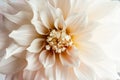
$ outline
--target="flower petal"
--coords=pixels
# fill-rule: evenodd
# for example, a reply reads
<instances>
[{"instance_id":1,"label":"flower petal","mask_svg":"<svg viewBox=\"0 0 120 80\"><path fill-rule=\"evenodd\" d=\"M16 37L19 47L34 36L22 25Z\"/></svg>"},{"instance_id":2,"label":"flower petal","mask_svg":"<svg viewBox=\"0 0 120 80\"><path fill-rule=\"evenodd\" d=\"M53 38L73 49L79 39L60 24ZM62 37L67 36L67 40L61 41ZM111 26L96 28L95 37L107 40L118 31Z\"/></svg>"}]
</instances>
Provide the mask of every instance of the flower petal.
<instances>
[{"instance_id":1,"label":"flower petal","mask_svg":"<svg viewBox=\"0 0 120 80\"><path fill-rule=\"evenodd\" d=\"M84 15L74 15L70 16L65 22L67 27L67 32L72 35L72 34L76 34L77 33L78 34L85 28L86 24L86 16Z\"/></svg>"},{"instance_id":2,"label":"flower petal","mask_svg":"<svg viewBox=\"0 0 120 80\"><path fill-rule=\"evenodd\" d=\"M36 30L39 34L43 35L47 35L49 31L48 30L40 21L36 20L32 20L32 24L33 23Z\"/></svg>"},{"instance_id":3,"label":"flower petal","mask_svg":"<svg viewBox=\"0 0 120 80\"><path fill-rule=\"evenodd\" d=\"M20 46L15 44L11 44L7 49L6 47L6 53L5 57L6 59L12 56L13 55L20 53L23 53L21 52L25 51L25 47L20 47Z\"/></svg>"},{"instance_id":4,"label":"flower petal","mask_svg":"<svg viewBox=\"0 0 120 80\"><path fill-rule=\"evenodd\" d=\"M35 76L37 71L34 71L24 70L23 75L23 80L34 80Z\"/></svg>"},{"instance_id":5,"label":"flower petal","mask_svg":"<svg viewBox=\"0 0 120 80\"><path fill-rule=\"evenodd\" d=\"M36 53L40 52L44 46L44 39L36 38L38 39L33 40L33 41L29 47L27 49L29 52Z\"/></svg>"},{"instance_id":6,"label":"flower petal","mask_svg":"<svg viewBox=\"0 0 120 80\"><path fill-rule=\"evenodd\" d=\"M94 70L93 70L88 66L82 63L81 64L79 68L74 68L74 71L76 75L78 78L78 80L94 80L95 77Z\"/></svg>"},{"instance_id":7,"label":"flower petal","mask_svg":"<svg viewBox=\"0 0 120 80\"><path fill-rule=\"evenodd\" d=\"M105 59L106 56L100 47L94 43L87 41L80 41L82 42L78 42L77 41L76 46L79 50L81 52L80 57L80 58L83 62L92 63L90 64L95 63L96 63L100 61ZM101 53L102 53L102 54L101 55Z\"/></svg>"},{"instance_id":8,"label":"flower petal","mask_svg":"<svg viewBox=\"0 0 120 80\"><path fill-rule=\"evenodd\" d=\"M43 50L40 54L39 58L41 62L44 66L46 69L46 67L50 67L54 65L55 63L55 54L49 51L45 50Z\"/></svg>"},{"instance_id":9,"label":"flower petal","mask_svg":"<svg viewBox=\"0 0 120 80\"><path fill-rule=\"evenodd\" d=\"M26 60L27 58L28 65L27 63L26 69L31 71L35 71L41 68L42 65L41 64L39 61L39 55L38 54L34 54L30 53L32 54L28 54Z\"/></svg>"},{"instance_id":10,"label":"flower petal","mask_svg":"<svg viewBox=\"0 0 120 80\"><path fill-rule=\"evenodd\" d=\"M60 62L56 62L55 66L53 67L45 68L45 72L47 77L48 77L49 80L69 80L68 77L69 76L70 78L68 71L69 71L68 67L62 66ZM75 78L74 77L74 79L75 79ZM72 80L72 79L71 78L71 80Z\"/></svg>"},{"instance_id":11,"label":"flower petal","mask_svg":"<svg viewBox=\"0 0 120 80\"><path fill-rule=\"evenodd\" d=\"M0 62L0 72L4 74L12 74L22 70L26 65L26 63L27 65L26 60L18 58L12 57L11 57L7 59L2 59Z\"/></svg>"},{"instance_id":12,"label":"flower petal","mask_svg":"<svg viewBox=\"0 0 120 80\"><path fill-rule=\"evenodd\" d=\"M68 54L73 54L77 52L71 52L73 51L69 52L63 53L59 55L61 62L64 66L79 66L80 65L80 61L79 57L76 57Z\"/></svg>"},{"instance_id":13,"label":"flower petal","mask_svg":"<svg viewBox=\"0 0 120 80\"><path fill-rule=\"evenodd\" d=\"M71 5L70 4L70 0L54 0L55 2L55 6L56 8L60 8L62 11L64 18L65 19L66 19L70 11Z\"/></svg>"},{"instance_id":14,"label":"flower petal","mask_svg":"<svg viewBox=\"0 0 120 80\"><path fill-rule=\"evenodd\" d=\"M33 80L48 80L46 76L43 68L41 68L36 74L35 79Z\"/></svg>"},{"instance_id":15,"label":"flower petal","mask_svg":"<svg viewBox=\"0 0 120 80\"><path fill-rule=\"evenodd\" d=\"M60 9L57 9L56 12L57 17L54 22L54 25L56 29L66 29L66 27L64 19L62 13Z\"/></svg>"},{"instance_id":16,"label":"flower petal","mask_svg":"<svg viewBox=\"0 0 120 80\"><path fill-rule=\"evenodd\" d=\"M108 0L104 1L100 0L102 1L96 0L98 1L93 1L95 2L90 5L92 6L89 6L88 11L88 17L89 21L97 20L102 18L109 14L109 13L113 11L113 8L114 10L117 5L117 3L112 2L114 1L110 1ZM95 6L96 6L96 7L95 8Z\"/></svg>"},{"instance_id":17,"label":"flower petal","mask_svg":"<svg viewBox=\"0 0 120 80\"><path fill-rule=\"evenodd\" d=\"M17 80L15 79L19 80L17 79L22 80L23 80L23 75L22 77L23 72L21 71L19 72L14 74L10 74L6 75L6 76L5 80Z\"/></svg>"},{"instance_id":18,"label":"flower petal","mask_svg":"<svg viewBox=\"0 0 120 80\"><path fill-rule=\"evenodd\" d=\"M8 32L6 30L3 30L0 28L0 50L2 50L5 48L9 45L9 40L7 36L8 35ZM8 43L6 43L7 41ZM2 31L1 30L2 30Z\"/></svg>"},{"instance_id":19,"label":"flower petal","mask_svg":"<svg viewBox=\"0 0 120 80\"><path fill-rule=\"evenodd\" d=\"M23 11L18 12L17 14L13 15L9 14L4 12L5 13L2 13L6 18L12 22L13 22L20 25L23 24L31 23L30 22L31 18L32 18L30 13Z\"/></svg>"},{"instance_id":20,"label":"flower petal","mask_svg":"<svg viewBox=\"0 0 120 80\"><path fill-rule=\"evenodd\" d=\"M16 30L11 33L10 33L9 37L13 38L17 43L21 45L26 46L30 45L30 44L33 40L33 39L37 37L38 35L35 31L35 30L32 25L25 25L21 26L18 30Z\"/></svg>"},{"instance_id":21,"label":"flower petal","mask_svg":"<svg viewBox=\"0 0 120 80\"><path fill-rule=\"evenodd\" d=\"M44 11L43 9L40 13L40 16L41 20L44 25L45 26L49 29L54 28L54 20L52 15L49 9L47 8L46 7Z\"/></svg>"}]
</instances>

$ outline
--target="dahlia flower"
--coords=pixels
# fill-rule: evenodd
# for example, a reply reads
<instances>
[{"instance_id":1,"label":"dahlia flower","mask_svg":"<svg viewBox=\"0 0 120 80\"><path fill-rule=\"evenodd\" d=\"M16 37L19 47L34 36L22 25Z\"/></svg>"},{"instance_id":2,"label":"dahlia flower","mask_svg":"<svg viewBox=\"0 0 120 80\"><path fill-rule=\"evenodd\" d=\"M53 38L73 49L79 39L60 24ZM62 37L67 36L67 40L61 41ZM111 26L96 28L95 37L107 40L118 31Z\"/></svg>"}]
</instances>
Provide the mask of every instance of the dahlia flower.
<instances>
[{"instance_id":1,"label":"dahlia flower","mask_svg":"<svg viewBox=\"0 0 120 80\"><path fill-rule=\"evenodd\" d=\"M0 57L1 55L0 62L0 73L5 74L6 76L6 80L115 80L119 77L116 70L116 66L108 56L104 54L104 51L94 42L90 40L94 34L92 34L93 30L100 25L98 21L113 10L115 6L111 1L97 0L28 0L16 1L6 0L4 4L0 9L1 18L0 29Z\"/></svg>"}]
</instances>

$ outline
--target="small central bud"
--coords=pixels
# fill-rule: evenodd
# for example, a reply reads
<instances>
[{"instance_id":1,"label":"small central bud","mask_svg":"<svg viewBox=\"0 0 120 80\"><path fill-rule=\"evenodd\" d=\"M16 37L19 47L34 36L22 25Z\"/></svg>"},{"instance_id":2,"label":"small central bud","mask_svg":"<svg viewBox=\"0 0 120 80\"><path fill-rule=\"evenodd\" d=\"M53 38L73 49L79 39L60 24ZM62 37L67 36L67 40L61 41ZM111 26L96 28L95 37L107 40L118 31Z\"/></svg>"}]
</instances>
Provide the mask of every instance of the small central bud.
<instances>
[{"instance_id":1,"label":"small central bud","mask_svg":"<svg viewBox=\"0 0 120 80\"><path fill-rule=\"evenodd\" d=\"M49 34L47 37L46 42L47 42L46 49L47 50L52 50L57 53L61 53L65 51L67 47L72 46L72 43L71 36L70 36L65 32L67 31L61 30L57 30L53 29Z\"/></svg>"}]
</instances>

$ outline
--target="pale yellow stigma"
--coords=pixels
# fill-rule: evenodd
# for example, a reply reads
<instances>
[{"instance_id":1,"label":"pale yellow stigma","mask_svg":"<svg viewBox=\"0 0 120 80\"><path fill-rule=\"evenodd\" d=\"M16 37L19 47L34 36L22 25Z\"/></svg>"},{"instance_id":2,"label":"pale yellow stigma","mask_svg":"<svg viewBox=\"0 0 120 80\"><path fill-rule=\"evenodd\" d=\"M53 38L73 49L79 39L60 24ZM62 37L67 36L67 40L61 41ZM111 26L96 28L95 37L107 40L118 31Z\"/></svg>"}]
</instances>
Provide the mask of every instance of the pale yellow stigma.
<instances>
[{"instance_id":1,"label":"pale yellow stigma","mask_svg":"<svg viewBox=\"0 0 120 80\"><path fill-rule=\"evenodd\" d=\"M46 49L47 50L52 50L57 53L61 53L65 51L67 47L72 46L73 42L72 44L71 36L69 36L66 32L66 31L61 30L57 30L53 29L47 37L46 41L47 42Z\"/></svg>"}]
</instances>

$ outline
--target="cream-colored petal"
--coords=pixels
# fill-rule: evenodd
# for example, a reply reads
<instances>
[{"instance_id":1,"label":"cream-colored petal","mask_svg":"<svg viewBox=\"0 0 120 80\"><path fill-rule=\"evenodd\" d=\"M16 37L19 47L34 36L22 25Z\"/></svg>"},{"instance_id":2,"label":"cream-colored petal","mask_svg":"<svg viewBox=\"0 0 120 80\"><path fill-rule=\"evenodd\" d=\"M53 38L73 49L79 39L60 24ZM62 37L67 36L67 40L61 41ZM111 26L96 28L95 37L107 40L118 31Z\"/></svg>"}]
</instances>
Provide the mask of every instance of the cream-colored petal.
<instances>
[{"instance_id":1,"label":"cream-colored petal","mask_svg":"<svg viewBox=\"0 0 120 80\"><path fill-rule=\"evenodd\" d=\"M70 80L67 78L69 74L68 72L68 70L69 72L68 67L66 67L60 64L60 62L56 62L55 66L54 67L50 67L45 69L46 76L48 77L48 80ZM69 75L69 77L70 77L70 76Z\"/></svg>"},{"instance_id":2,"label":"cream-colored petal","mask_svg":"<svg viewBox=\"0 0 120 80\"><path fill-rule=\"evenodd\" d=\"M54 25L56 29L66 29L66 25L64 19L64 18L60 9L57 9L56 11L56 15L57 17L54 22Z\"/></svg>"},{"instance_id":3,"label":"cream-colored petal","mask_svg":"<svg viewBox=\"0 0 120 80\"><path fill-rule=\"evenodd\" d=\"M44 68L41 68L39 71L38 70L34 79L35 80L40 80L38 79L43 80L48 80L45 74Z\"/></svg>"},{"instance_id":4,"label":"cream-colored petal","mask_svg":"<svg viewBox=\"0 0 120 80\"><path fill-rule=\"evenodd\" d=\"M12 57L11 57L7 59L2 59L0 62L0 72L4 74L12 74L20 71L23 70L23 69L26 65L27 64L26 60L18 58Z\"/></svg>"},{"instance_id":5,"label":"cream-colored petal","mask_svg":"<svg viewBox=\"0 0 120 80\"><path fill-rule=\"evenodd\" d=\"M9 34L9 37L13 38L17 43L21 45L26 46L30 45L30 44L33 40L34 39L39 35L35 32L35 31L34 27L31 25L25 25L21 26L18 30L14 30L13 32Z\"/></svg>"},{"instance_id":6,"label":"cream-colored petal","mask_svg":"<svg viewBox=\"0 0 120 80\"><path fill-rule=\"evenodd\" d=\"M115 2L109 1L111 0L105 0L107 1L101 0L102 1L96 0L98 1L93 1L95 2L90 5L92 6L89 6L88 11L88 17L89 21L98 20L105 17L107 15L113 11L118 4Z\"/></svg>"},{"instance_id":7,"label":"cream-colored petal","mask_svg":"<svg viewBox=\"0 0 120 80\"><path fill-rule=\"evenodd\" d=\"M86 21L87 23L86 18L86 16L84 15L74 15L70 16L65 22L67 27L67 32L71 35L75 34L79 34L86 26Z\"/></svg>"},{"instance_id":8,"label":"cream-colored petal","mask_svg":"<svg viewBox=\"0 0 120 80\"><path fill-rule=\"evenodd\" d=\"M91 67L86 65L82 63L81 63L80 67L76 68L74 68L74 71L78 79L79 80L94 80L95 76L96 76L94 70L90 68Z\"/></svg>"},{"instance_id":9,"label":"cream-colored petal","mask_svg":"<svg viewBox=\"0 0 120 80\"><path fill-rule=\"evenodd\" d=\"M90 66L88 66L85 64L81 63L80 67L76 68L74 68L74 72L78 79L81 80L94 80L96 76L96 75L93 69L90 68Z\"/></svg>"},{"instance_id":10,"label":"cream-colored petal","mask_svg":"<svg viewBox=\"0 0 120 80\"><path fill-rule=\"evenodd\" d=\"M75 56L69 55L70 53L67 53L67 52L66 53L63 53L59 55L59 58L60 58L61 62L64 66L72 66L73 67L73 66L77 66L78 67L80 65L80 60L79 57L75 57ZM76 52L73 52L73 54ZM72 54L72 53L71 54Z\"/></svg>"},{"instance_id":11,"label":"cream-colored petal","mask_svg":"<svg viewBox=\"0 0 120 80\"><path fill-rule=\"evenodd\" d=\"M112 61L114 60L110 60L110 59L106 57L105 60L102 61L98 63L94 64L92 64L91 68L93 68L95 70L97 77L104 80L105 79L109 79L114 80L119 79L119 76L116 69L116 63Z\"/></svg>"},{"instance_id":12,"label":"cream-colored petal","mask_svg":"<svg viewBox=\"0 0 120 80\"><path fill-rule=\"evenodd\" d=\"M55 2L55 6L56 8L60 8L62 11L64 19L66 19L68 17L70 10L71 7L70 0L54 0Z\"/></svg>"},{"instance_id":13,"label":"cream-colored petal","mask_svg":"<svg viewBox=\"0 0 120 80\"><path fill-rule=\"evenodd\" d=\"M49 32L49 31L40 21L36 20L32 20L32 24L33 23L36 30L39 34L43 35L47 35Z\"/></svg>"},{"instance_id":14,"label":"cream-colored petal","mask_svg":"<svg viewBox=\"0 0 120 80\"><path fill-rule=\"evenodd\" d=\"M2 50L5 49L9 45L9 40L7 35L8 35L8 32L6 30L3 30L0 28L0 50ZM6 42L8 42L7 44ZM1 30L2 30L2 31Z\"/></svg>"},{"instance_id":15,"label":"cream-colored petal","mask_svg":"<svg viewBox=\"0 0 120 80\"><path fill-rule=\"evenodd\" d=\"M23 80L34 80L35 76L37 72L37 71L24 70L23 75Z\"/></svg>"},{"instance_id":16,"label":"cream-colored petal","mask_svg":"<svg viewBox=\"0 0 120 80\"><path fill-rule=\"evenodd\" d=\"M22 77L23 72L21 71L19 72L18 72L14 74L9 74L5 76L5 80L17 80L15 79L19 80L17 79L22 80L23 80L23 75Z\"/></svg>"},{"instance_id":17,"label":"cream-colored petal","mask_svg":"<svg viewBox=\"0 0 120 80\"><path fill-rule=\"evenodd\" d=\"M12 44L7 48L6 49L6 53L5 57L6 59L16 54L20 54L24 51L25 51L26 48L24 47L22 47L13 43L14 44Z\"/></svg>"},{"instance_id":18,"label":"cream-colored petal","mask_svg":"<svg viewBox=\"0 0 120 80\"><path fill-rule=\"evenodd\" d=\"M29 55L28 53L26 59L28 64L27 65L25 69L32 71L36 71L40 69L42 66L39 60L39 54L34 54L30 53Z\"/></svg>"},{"instance_id":19,"label":"cream-colored petal","mask_svg":"<svg viewBox=\"0 0 120 80\"><path fill-rule=\"evenodd\" d=\"M69 68L68 71L67 76L67 80L78 80L77 76L76 76L74 71L73 68Z\"/></svg>"},{"instance_id":20,"label":"cream-colored petal","mask_svg":"<svg viewBox=\"0 0 120 80\"><path fill-rule=\"evenodd\" d=\"M75 44L76 46L79 50L81 52L80 57L81 60L87 63L92 63L90 64L95 63L96 63L104 59L105 59L106 56L103 51L97 44L87 41L82 41L80 42L79 42Z\"/></svg>"},{"instance_id":21,"label":"cream-colored petal","mask_svg":"<svg viewBox=\"0 0 120 80\"><path fill-rule=\"evenodd\" d=\"M99 24L101 23L95 22L89 22L91 23L87 24L87 26L81 31L75 34L72 34L72 38L73 42L87 41L92 39L93 36L97 34L95 32L93 35L93 31L98 27L99 27Z\"/></svg>"},{"instance_id":22,"label":"cream-colored petal","mask_svg":"<svg viewBox=\"0 0 120 80\"><path fill-rule=\"evenodd\" d=\"M44 39L36 38L38 39L33 40L31 44L27 49L29 52L35 53L39 53L43 48L45 44L44 43Z\"/></svg>"},{"instance_id":23,"label":"cream-colored petal","mask_svg":"<svg viewBox=\"0 0 120 80\"><path fill-rule=\"evenodd\" d=\"M47 8L46 7L44 11L43 9L40 13L40 16L41 20L44 25L45 26L49 29L54 28L54 20L52 15L49 9Z\"/></svg>"},{"instance_id":24,"label":"cream-colored petal","mask_svg":"<svg viewBox=\"0 0 120 80\"><path fill-rule=\"evenodd\" d=\"M79 58L80 54L81 54L79 50L80 49L78 49L74 46L70 47L66 50L66 52L67 54L71 56Z\"/></svg>"},{"instance_id":25,"label":"cream-colored petal","mask_svg":"<svg viewBox=\"0 0 120 80\"><path fill-rule=\"evenodd\" d=\"M41 63L43 64L45 68L50 67L52 67L55 63L55 54L49 51L45 50L43 50L40 54L39 58Z\"/></svg>"},{"instance_id":26,"label":"cream-colored petal","mask_svg":"<svg viewBox=\"0 0 120 80\"><path fill-rule=\"evenodd\" d=\"M23 24L31 23L30 22L31 18L32 18L30 13L29 12L21 11L17 13L18 14L13 15L3 12L2 14L9 20L12 22L13 22L20 25Z\"/></svg>"}]
</instances>

